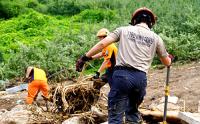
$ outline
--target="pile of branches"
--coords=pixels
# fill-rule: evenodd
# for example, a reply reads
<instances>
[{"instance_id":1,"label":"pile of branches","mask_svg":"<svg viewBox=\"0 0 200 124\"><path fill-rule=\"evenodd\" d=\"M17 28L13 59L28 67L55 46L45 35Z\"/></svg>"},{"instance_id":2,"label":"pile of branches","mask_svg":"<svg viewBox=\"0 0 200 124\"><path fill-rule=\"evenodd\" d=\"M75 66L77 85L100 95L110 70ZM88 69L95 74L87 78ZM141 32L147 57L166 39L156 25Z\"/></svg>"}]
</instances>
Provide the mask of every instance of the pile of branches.
<instances>
[{"instance_id":1,"label":"pile of branches","mask_svg":"<svg viewBox=\"0 0 200 124\"><path fill-rule=\"evenodd\" d=\"M52 95L53 107L54 109L50 112L55 113L63 114L62 115L62 119L60 120L64 120L69 119L74 117L78 117L80 122L82 123L93 124L103 122L107 119L107 115L103 114L99 114L98 112L93 112L94 105L99 111L98 102L100 95L100 88L105 84L104 82L102 86L101 84L95 81L91 81L91 76L89 77L83 76L81 75L76 81L76 79L71 82L65 82L69 84L68 85L64 83L51 87L50 94Z\"/></svg>"},{"instance_id":2,"label":"pile of branches","mask_svg":"<svg viewBox=\"0 0 200 124\"><path fill-rule=\"evenodd\" d=\"M95 81L91 81L91 78L85 77L82 78L79 78L72 81L63 82L60 84L55 85L51 85L50 95L52 96L51 103L46 103L46 109L42 107L40 107L41 109L39 113L38 112L34 110L33 112L35 117L39 120L44 120L46 123L47 121L51 123L52 120L57 122L70 121L75 118L75 119L79 118L78 119L79 122L85 124L96 124L104 122L107 120L107 115L102 109L99 104L99 97L102 97L102 93L101 95L99 89L104 85L98 85L101 84Z\"/></svg>"},{"instance_id":3,"label":"pile of branches","mask_svg":"<svg viewBox=\"0 0 200 124\"><path fill-rule=\"evenodd\" d=\"M86 81L83 83L75 83L70 85L64 86L61 85L54 88L53 95L53 102L59 112L62 112L68 114L74 114L81 113L85 112L90 111L92 105L94 105L97 101L99 97L100 91L96 89L93 88L93 82L91 81Z\"/></svg>"}]
</instances>

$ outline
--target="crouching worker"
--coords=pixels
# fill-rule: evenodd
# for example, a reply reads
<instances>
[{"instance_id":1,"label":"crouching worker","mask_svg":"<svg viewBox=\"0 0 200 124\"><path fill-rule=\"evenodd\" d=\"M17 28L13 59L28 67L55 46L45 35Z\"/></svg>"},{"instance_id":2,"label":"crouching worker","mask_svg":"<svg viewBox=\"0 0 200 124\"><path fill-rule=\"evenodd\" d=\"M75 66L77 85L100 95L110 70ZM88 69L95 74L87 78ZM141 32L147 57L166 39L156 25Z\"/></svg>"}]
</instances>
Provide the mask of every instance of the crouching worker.
<instances>
[{"instance_id":1,"label":"crouching worker","mask_svg":"<svg viewBox=\"0 0 200 124\"><path fill-rule=\"evenodd\" d=\"M28 85L28 95L26 99L26 103L28 104L32 104L35 99L36 101L36 98L39 92L41 91L45 100L48 100L49 99L48 96L49 87L47 83L47 79L45 71L41 69L33 67L28 67L26 70L26 82L30 83Z\"/></svg>"}]
</instances>

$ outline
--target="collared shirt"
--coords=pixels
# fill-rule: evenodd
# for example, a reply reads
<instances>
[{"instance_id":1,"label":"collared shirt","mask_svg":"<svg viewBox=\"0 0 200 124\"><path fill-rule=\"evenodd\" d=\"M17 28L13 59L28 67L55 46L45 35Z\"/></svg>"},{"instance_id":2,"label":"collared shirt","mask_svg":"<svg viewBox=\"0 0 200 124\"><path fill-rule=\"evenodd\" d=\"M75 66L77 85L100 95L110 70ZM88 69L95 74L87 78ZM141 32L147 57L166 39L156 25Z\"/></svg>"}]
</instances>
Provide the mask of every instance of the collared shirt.
<instances>
[{"instance_id":1,"label":"collared shirt","mask_svg":"<svg viewBox=\"0 0 200 124\"><path fill-rule=\"evenodd\" d=\"M159 57L166 57L168 54L166 50L162 39L157 34L150 30L146 24L141 23L134 26L131 25L123 27L118 28L108 35L115 39L115 41L119 41L119 49L117 57L116 65L119 66L121 66L132 67L147 73L150 66L156 53L157 53Z\"/></svg>"}]
</instances>

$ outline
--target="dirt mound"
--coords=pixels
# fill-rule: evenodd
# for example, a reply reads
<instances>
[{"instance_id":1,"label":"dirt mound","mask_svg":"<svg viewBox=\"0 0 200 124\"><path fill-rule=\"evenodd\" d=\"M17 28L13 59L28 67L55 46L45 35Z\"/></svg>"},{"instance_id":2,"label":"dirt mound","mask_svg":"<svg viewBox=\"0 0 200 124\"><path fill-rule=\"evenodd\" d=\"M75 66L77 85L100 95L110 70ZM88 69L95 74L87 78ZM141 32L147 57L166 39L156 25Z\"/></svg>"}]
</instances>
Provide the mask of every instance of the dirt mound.
<instances>
[{"instance_id":1,"label":"dirt mound","mask_svg":"<svg viewBox=\"0 0 200 124\"><path fill-rule=\"evenodd\" d=\"M174 65L171 67L170 74L169 84L170 88L170 95L172 96L176 96L181 100L183 101L182 104L182 107L185 107L185 112L186 111L191 112L197 112L198 108L198 103L200 99L200 84L199 86L200 78L200 63L196 62L194 63L187 64L183 65ZM164 91L166 75L166 68L158 70L150 70L150 71L148 75L148 81L147 92L143 105L147 107L147 108L153 103L157 103L160 98L164 96ZM183 104L184 102L185 104L185 106Z\"/></svg>"}]
</instances>

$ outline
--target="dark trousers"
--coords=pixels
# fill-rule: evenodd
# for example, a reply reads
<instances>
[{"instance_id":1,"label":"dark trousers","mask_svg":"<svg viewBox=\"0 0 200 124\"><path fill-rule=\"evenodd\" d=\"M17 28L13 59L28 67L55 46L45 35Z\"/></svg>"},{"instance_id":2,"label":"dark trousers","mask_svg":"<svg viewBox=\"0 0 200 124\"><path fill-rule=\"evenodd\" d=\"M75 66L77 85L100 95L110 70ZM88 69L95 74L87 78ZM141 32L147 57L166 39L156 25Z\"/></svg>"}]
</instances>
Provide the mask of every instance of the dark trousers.
<instances>
[{"instance_id":1,"label":"dark trousers","mask_svg":"<svg viewBox=\"0 0 200 124\"><path fill-rule=\"evenodd\" d=\"M147 82L146 73L135 69L120 68L116 68L116 69L113 74L112 79L111 89L108 96L108 118L109 124L121 124L123 121L123 116L125 113L126 121L127 123L136 124L140 121L140 116L138 110L139 105L141 104L146 93L146 88Z\"/></svg>"}]
</instances>

